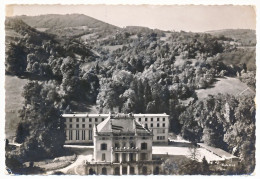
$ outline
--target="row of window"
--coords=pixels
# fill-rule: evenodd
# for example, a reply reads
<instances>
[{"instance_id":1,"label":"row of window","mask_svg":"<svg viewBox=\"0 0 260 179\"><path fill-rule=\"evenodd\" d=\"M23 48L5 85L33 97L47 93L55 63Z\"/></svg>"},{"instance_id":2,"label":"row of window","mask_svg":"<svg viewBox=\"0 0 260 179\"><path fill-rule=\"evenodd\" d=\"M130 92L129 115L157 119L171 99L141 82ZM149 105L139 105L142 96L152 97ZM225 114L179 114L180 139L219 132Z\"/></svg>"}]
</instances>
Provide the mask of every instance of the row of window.
<instances>
[{"instance_id":1,"label":"row of window","mask_svg":"<svg viewBox=\"0 0 260 179\"><path fill-rule=\"evenodd\" d=\"M148 154L146 153L140 153L140 160L148 160ZM129 161L135 161L136 159L136 154L130 153L129 154ZM115 153L114 158L115 156L114 161L115 162L120 162L119 157L120 154L119 153ZM127 160L127 153L122 153L122 162L126 162ZM105 158L105 154L104 153L104 157L102 153L102 159L104 162Z\"/></svg>"},{"instance_id":2,"label":"row of window","mask_svg":"<svg viewBox=\"0 0 260 179\"><path fill-rule=\"evenodd\" d=\"M73 125L71 124L67 125L66 124L66 128L70 127L68 128L73 128ZM83 128L86 128L86 124L81 124L82 129ZM80 124L76 124L76 128L80 128ZM150 127L152 128L155 126L152 124L150 124ZM89 124L89 128L92 128L92 124ZM161 124L157 123L157 127L160 127L160 125ZM145 127L148 128L148 124L145 124ZM165 123L164 124L163 122L162 127L165 127Z\"/></svg>"},{"instance_id":3,"label":"row of window","mask_svg":"<svg viewBox=\"0 0 260 179\"><path fill-rule=\"evenodd\" d=\"M141 174L146 175L148 174L148 170L146 166L143 166L140 171L141 171ZM107 168L105 167L104 166L101 170L101 174L103 175L107 175L108 171L107 173ZM116 175L120 175L120 168L118 167L116 167L114 171L115 176ZM160 171L159 167L157 166L154 170L153 174L156 175L158 175ZM130 169L130 175L135 175L135 168L131 166ZM122 170L122 174L125 175L127 174L127 167L124 167L123 165ZM89 170L89 175L91 175L96 174L96 173L91 167Z\"/></svg>"},{"instance_id":4,"label":"row of window","mask_svg":"<svg viewBox=\"0 0 260 179\"><path fill-rule=\"evenodd\" d=\"M150 127L153 128L154 126L153 122L152 124L151 122ZM160 123L156 123L158 124L155 126L160 127ZM148 124L145 124L145 127L148 128ZM165 123L164 124L163 122L162 127L165 127Z\"/></svg>"},{"instance_id":5,"label":"row of window","mask_svg":"<svg viewBox=\"0 0 260 179\"><path fill-rule=\"evenodd\" d=\"M97 120L101 118L73 118L69 118L69 122L86 122L88 120L90 122L92 122L92 119L93 119L93 123L94 121L97 122L99 121ZM101 121L104 121L105 119L106 118L102 118Z\"/></svg>"},{"instance_id":6,"label":"row of window","mask_svg":"<svg viewBox=\"0 0 260 179\"><path fill-rule=\"evenodd\" d=\"M73 125L71 124L67 125L64 126L67 128L73 128ZM76 128L80 128L80 125L80 124L76 124ZM83 127L81 128L86 128L86 125L84 124L81 125ZM87 125L90 126L88 127L92 129L92 124Z\"/></svg>"},{"instance_id":7,"label":"row of window","mask_svg":"<svg viewBox=\"0 0 260 179\"><path fill-rule=\"evenodd\" d=\"M157 136L157 140L165 140L165 136Z\"/></svg>"},{"instance_id":8,"label":"row of window","mask_svg":"<svg viewBox=\"0 0 260 179\"><path fill-rule=\"evenodd\" d=\"M150 121L154 121L154 118L150 118ZM139 120L140 123L142 120L142 118L137 119ZM148 118L145 118L146 123L148 120ZM157 118L157 121L160 121L160 118ZM165 118L161 119L164 121L165 121Z\"/></svg>"},{"instance_id":9,"label":"row of window","mask_svg":"<svg viewBox=\"0 0 260 179\"><path fill-rule=\"evenodd\" d=\"M158 129L157 132L159 134L165 133L165 129Z\"/></svg>"},{"instance_id":10,"label":"row of window","mask_svg":"<svg viewBox=\"0 0 260 179\"><path fill-rule=\"evenodd\" d=\"M115 140L132 140L135 138L132 137L128 137L130 138L126 137L114 137ZM144 136L143 135L141 139L146 140L150 138L151 137Z\"/></svg>"},{"instance_id":11,"label":"row of window","mask_svg":"<svg viewBox=\"0 0 260 179\"><path fill-rule=\"evenodd\" d=\"M140 156L140 160L147 160L148 158L148 154L146 153L141 153ZM136 155L135 155L132 153L130 153L129 155L129 159L130 163L131 161L135 161ZM127 153L122 153L122 162L126 162L127 160ZM119 153L115 153L115 157L114 162L120 162L119 159ZM106 154L104 153L102 153L101 161L102 159L102 161L106 161Z\"/></svg>"},{"instance_id":12,"label":"row of window","mask_svg":"<svg viewBox=\"0 0 260 179\"><path fill-rule=\"evenodd\" d=\"M147 145L148 147L147 143L143 142L145 143L141 143L141 150L147 150ZM103 143L100 145L100 149L103 150L107 150L107 144L105 143ZM115 148L120 148L120 144L119 143L115 143ZM135 147L135 144L134 143L130 143L130 148ZM124 143L123 142L122 147L126 147L126 143Z\"/></svg>"},{"instance_id":13,"label":"row of window","mask_svg":"<svg viewBox=\"0 0 260 179\"><path fill-rule=\"evenodd\" d=\"M98 122L98 119L101 119L99 118L69 118L69 122L86 122L88 120L90 122L92 122L92 119L94 120L93 121ZM138 118L138 121L141 122L142 120L142 118ZM145 118L144 121L147 122L148 120L148 118ZM154 121L154 118L150 118L150 121ZM106 118L102 118L101 121L104 121L105 119ZM157 118L157 121L160 121L160 118ZM162 118L162 121L165 121L165 118ZM74 119L76 120L73 120Z\"/></svg>"},{"instance_id":14,"label":"row of window","mask_svg":"<svg viewBox=\"0 0 260 179\"><path fill-rule=\"evenodd\" d=\"M80 131L78 130L76 130L76 140L86 140L86 135L85 130L82 130L81 133L81 139L80 136ZM68 140L74 140L73 137L73 132L71 129L69 132ZM89 136L88 140L92 140L92 130L89 130Z\"/></svg>"}]
</instances>

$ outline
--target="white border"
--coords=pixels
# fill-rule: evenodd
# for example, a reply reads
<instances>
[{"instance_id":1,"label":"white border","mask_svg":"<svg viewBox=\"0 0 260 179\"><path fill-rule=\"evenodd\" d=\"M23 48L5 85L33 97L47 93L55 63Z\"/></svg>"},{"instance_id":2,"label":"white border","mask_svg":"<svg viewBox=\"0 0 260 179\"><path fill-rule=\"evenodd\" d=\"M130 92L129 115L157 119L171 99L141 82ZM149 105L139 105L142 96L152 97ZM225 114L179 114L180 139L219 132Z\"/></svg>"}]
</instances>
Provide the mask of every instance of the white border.
<instances>
[{"instance_id":1,"label":"white border","mask_svg":"<svg viewBox=\"0 0 260 179\"><path fill-rule=\"evenodd\" d=\"M13 177L4 174L5 163L4 154L4 137L5 113L4 82L5 78L4 69L4 51L5 47L4 44L4 40L5 36L4 31L5 5L8 4L102 4L115 5L119 4L132 5L150 4L157 5L187 5L191 4L198 5L225 5L229 4L240 5L256 5L257 23L256 27L257 35L257 41L260 42L259 31L259 13L260 11L259 0L2 0L0 3L0 40L0 75L0 81L1 79L0 88L0 94L1 98L0 105L0 128L1 126L0 135L0 160L1 158L0 167L0 178L8 177L6 178ZM257 78L257 92L259 88L259 84L258 77L260 77L260 73L258 69L260 61L259 57L259 53L256 49L256 58L257 72L256 74ZM249 177L256 177L260 179L259 160L257 160L255 172L254 176ZM260 125L258 120L259 116L258 112L259 110L259 105L257 105L256 124L257 128L256 135L259 136L259 131L258 126ZM259 141L257 137L256 144L256 159L259 159ZM230 178L243 178L246 176L210 176L213 178L219 177ZM162 176L160 177L170 178L175 177L179 178L184 176ZM199 178L209 176L185 176L184 178L194 177ZM259 96L256 92L256 104L259 100ZM79 176L62 176L62 178L73 177L81 177ZM84 176L86 177L95 178L101 176ZM121 176L120 178L128 178L133 176ZM23 178L26 177L37 177L35 176L18 176ZM150 178L156 178L156 176L147 176ZM259 43L257 43L257 49L259 49ZM134 176L140 178L143 176ZM51 177L58 177L56 176L48 176Z\"/></svg>"}]
</instances>

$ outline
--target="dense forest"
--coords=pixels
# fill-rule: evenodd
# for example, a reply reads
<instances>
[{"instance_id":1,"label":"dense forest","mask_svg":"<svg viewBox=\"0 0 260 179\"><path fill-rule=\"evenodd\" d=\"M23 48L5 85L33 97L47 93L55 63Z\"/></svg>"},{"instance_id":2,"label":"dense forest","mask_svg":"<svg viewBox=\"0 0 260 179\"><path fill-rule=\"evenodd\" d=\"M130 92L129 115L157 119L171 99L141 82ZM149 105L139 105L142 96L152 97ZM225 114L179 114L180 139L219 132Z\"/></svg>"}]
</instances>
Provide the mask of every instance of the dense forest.
<instances>
[{"instance_id":1,"label":"dense forest","mask_svg":"<svg viewBox=\"0 0 260 179\"><path fill-rule=\"evenodd\" d=\"M37 20L33 21L33 17L20 17L16 18L7 18L6 23L6 29L9 33L6 39L6 74L30 79L24 88L23 96L25 100L20 114L22 121L18 124L16 142L23 144L19 151L15 151L9 156L12 160L27 161L35 157L42 158L58 155L62 148L65 138L60 117L61 113L86 111L81 105L94 106L101 112L105 113L110 111L128 113L166 113L170 115L170 131L180 135L192 142L204 142L209 145L224 149L240 157L244 168L244 173L249 173L254 170L255 122L255 108L254 95L246 96L224 95L210 96L204 99L199 100L195 90L210 88L214 83L216 78L237 77L255 91L255 50L250 51L238 48L237 44L231 37L212 35L208 33L176 32L136 27L117 28L99 21L95 23L90 19L93 26L83 30L79 28L65 28L62 23L63 17L53 22L59 24L55 30L50 23L36 24ZM43 33L35 28L50 28ZM186 105L180 102L187 99L193 99ZM74 26L87 26L87 24L74 24ZM232 58L236 59L235 64ZM40 151L41 155L37 155Z\"/></svg>"}]
</instances>

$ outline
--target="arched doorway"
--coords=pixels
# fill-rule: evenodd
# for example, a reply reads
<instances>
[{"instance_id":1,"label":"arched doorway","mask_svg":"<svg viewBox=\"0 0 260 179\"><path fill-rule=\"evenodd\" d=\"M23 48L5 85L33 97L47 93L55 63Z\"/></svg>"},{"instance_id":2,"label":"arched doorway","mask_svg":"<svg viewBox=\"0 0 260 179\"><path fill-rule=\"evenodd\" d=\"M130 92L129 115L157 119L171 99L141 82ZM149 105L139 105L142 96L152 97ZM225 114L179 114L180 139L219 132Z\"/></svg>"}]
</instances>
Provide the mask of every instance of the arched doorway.
<instances>
[{"instance_id":1,"label":"arched doorway","mask_svg":"<svg viewBox=\"0 0 260 179\"><path fill-rule=\"evenodd\" d=\"M89 175L94 175L95 173L95 172L91 167L89 170Z\"/></svg>"},{"instance_id":2,"label":"arched doorway","mask_svg":"<svg viewBox=\"0 0 260 179\"><path fill-rule=\"evenodd\" d=\"M145 165L142 169L142 173L143 175L147 175L147 167Z\"/></svg>"},{"instance_id":3,"label":"arched doorway","mask_svg":"<svg viewBox=\"0 0 260 179\"><path fill-rule=\"evenodd\" d=\"M127 175L127 167L123 167L122 169L122 173L123 175Z\"/></svg>"},{"instance_id":4,"label":"arched doorway","mask_svg":"<svg viewBox=\"0 0 260 179\"><path fill-rule=\"evenodd\" d=\"M120 175L120 168L118 167L116 167L114 171L115 176L116 175Z\"/></svg>"},{"instance_id":5,"label":"arched doorway","mask_svg":"<svg viewBox=\"0 0 260 179\"><path fill-rule=\"evenodd\" d=\"M159 167L157 166L154 170L153 174L155 175L159 175L160 171Z\"/></svg>"},{"instance_id":6,"label":"arched doorway","mask_svg":"<svg viewBox=\"0 0 260 179\"><path fill-rule=\"evenodd\" d=\"M103 167L102 170L102 175L107 175L107 168Z\"/></svg>"},{"instance_id":7,"label":"arched doorway","mask_svg":"<svg viewBox=\"0 0 260 179\"><path fill-rule=\"evenodd\" d=\"M135 175L135 168L134 167L130 167L130 173L131 175Z\"/></svg>"}]
</instances>

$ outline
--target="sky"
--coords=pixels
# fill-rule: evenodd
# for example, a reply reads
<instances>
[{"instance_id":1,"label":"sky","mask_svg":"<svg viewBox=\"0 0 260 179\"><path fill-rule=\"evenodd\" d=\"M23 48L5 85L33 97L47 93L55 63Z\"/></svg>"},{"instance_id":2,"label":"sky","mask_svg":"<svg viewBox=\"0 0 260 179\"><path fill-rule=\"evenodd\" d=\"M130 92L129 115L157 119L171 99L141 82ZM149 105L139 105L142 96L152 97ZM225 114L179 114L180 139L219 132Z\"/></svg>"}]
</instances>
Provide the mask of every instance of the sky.
<instances>
[{"instance_id":1,"label":"sky","mask_svg":"<svg viewBox=\"0 0 260 179\"><path fill-rule=\"evenodd\" d=\"M180 31L180 30L196 32L203 32L212 30L227 29L256 29L256 17L255 10L253 6L224 5L220 6L216 5L214 6L192 5L171 5L167 6L149 5L71 5L14 5L6 7L6 16L25 15L34 16L44 14L71 14L75 13L84 14L105 22L121 27L130 26L145 26L153 29L155 28L163 30L171 30Z\"/></svg>"}]
</instances>

